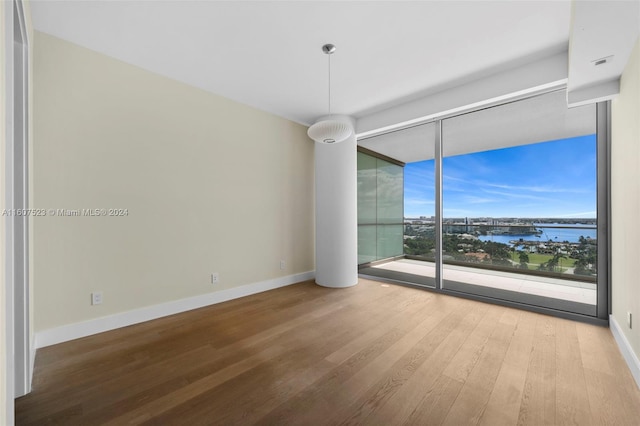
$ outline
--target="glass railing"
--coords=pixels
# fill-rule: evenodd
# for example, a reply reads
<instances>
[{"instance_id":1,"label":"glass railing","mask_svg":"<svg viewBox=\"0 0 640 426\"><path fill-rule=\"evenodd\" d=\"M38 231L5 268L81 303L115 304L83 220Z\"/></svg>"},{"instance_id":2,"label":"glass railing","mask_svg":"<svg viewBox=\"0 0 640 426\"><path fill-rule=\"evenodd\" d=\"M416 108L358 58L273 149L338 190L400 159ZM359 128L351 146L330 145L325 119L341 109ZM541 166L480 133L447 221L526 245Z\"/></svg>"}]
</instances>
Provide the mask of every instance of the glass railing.
<instances>
[{"instance_id":1,"label":"glass railing","mask_svg":"<svg viewBox=\"0 0 640 426\"><path fill-rule=\"evenodd\" d=\"M404 228L404 255L411 258L417 258L418 260L435 261L435 249L436 245L435 240L435 225L431 222L415 222L411 223L405 223Z\"/></svg>"},{"instance_id":2,"label":"glass railing","mask_svg":"<svg viewBox=\"0 0 640 426\"><path fill-rule=\"evenodd\" d=\"M443 264L448 265L468 266L476 268L532 275L545 276L583 282L595 282L597 275L597 230L594 220L589 220L584 223L524 223L469 224L464 221L444 220L443 227ZM414 221L404 225L404 253L407 258L434 262L435 258L435 223Z\"/></svg>"},{"instance_id":3,"label":"glass railing","mask_svg":"<svg viewBox=\"0 0 640 426\"><path fill-rule=\"evenodd\" d=\"M373 263L385 259L391 259L403 256L403 225L401 221L397 223L388 223L358 224L358 264L362 264Z\"/></svg>"}]
</instances>

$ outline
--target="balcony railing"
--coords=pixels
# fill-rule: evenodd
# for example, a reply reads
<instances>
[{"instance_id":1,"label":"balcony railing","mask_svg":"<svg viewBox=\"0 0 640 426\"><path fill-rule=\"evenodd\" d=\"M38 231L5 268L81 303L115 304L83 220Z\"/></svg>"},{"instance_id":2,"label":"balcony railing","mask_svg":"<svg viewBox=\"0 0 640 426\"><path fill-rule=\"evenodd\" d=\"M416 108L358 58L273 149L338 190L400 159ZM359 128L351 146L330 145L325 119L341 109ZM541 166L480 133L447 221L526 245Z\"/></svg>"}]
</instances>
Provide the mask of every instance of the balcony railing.
<instances>
[{"instance_id":1,"label":"balcony railing","mask_svg":"<svg viewBox=\"0 0 640 426\"><path fill-rule=\"evenodd\" d=\"M564 224L518 223L474 224L445 221L443 225L443 264L472 267L482 269L558 278L566 280L586 282L596 282L597 266L596 255L597 251L596 226L591 224ZM431 222L404 224L404 256L411 259L433 261L435 257L435 227Z\"/></svg>"}]
</instances>

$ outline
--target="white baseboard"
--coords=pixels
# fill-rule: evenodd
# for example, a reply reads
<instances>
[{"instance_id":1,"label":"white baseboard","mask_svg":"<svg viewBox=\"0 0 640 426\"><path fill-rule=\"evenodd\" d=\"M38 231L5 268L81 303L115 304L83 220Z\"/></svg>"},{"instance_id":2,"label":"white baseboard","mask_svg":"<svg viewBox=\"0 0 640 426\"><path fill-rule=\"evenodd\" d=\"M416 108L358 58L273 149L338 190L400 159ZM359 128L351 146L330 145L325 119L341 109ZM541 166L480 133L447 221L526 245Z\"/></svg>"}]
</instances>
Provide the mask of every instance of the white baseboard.
<instances>
[{"instance_id":1,"label":"white baseboard","mask_svg":"<svg viewBox=\"0 0 640 426\"><path fill-rule=\"evenodd\" d=\"M629 367L639 389L640 387L640 361L638 357L634 352L629 342L623 332L619 324L611 314L609 319L611 331L626 362Z\"/></svg>"},{"instance_id":2,"label":"white baseboard","mask_svg":"<svg viewBox=\"0 0 640 426\"><path fill-rule=\"evenodd\" d=\"M82 322L67 325L37 332L35 338L35 348L40 348L131 325L187 311L215 304L309 280L315 278L315 271L305 272L219 291L142 308Z\"/></svg>"}]
</instances>

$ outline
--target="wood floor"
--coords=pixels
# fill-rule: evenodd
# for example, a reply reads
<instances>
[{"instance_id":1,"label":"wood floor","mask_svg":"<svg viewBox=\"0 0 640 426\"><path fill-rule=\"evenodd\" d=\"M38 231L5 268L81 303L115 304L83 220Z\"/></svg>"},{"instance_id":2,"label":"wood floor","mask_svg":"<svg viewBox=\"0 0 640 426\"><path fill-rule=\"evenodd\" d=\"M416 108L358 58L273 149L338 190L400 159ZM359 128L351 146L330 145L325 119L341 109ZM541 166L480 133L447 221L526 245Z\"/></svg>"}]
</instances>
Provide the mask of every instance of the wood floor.
<instances>
[{"instance_id":1,"label":"wood floor","mask_svg":"<svg viewBox=\"0 0 640 426\"><path fill-rule=\"evenodd\" d=\"M308 282L42 349L37 354L33 392L16 401L17 424L121 425L134 424L202 425L207 424L316 425L339 424L390 425L410 424L487 425L603 424L640 425L640 393L607 328L362 279L358 286L347 289L325 289Z\"/></svg>"}]
</instances>

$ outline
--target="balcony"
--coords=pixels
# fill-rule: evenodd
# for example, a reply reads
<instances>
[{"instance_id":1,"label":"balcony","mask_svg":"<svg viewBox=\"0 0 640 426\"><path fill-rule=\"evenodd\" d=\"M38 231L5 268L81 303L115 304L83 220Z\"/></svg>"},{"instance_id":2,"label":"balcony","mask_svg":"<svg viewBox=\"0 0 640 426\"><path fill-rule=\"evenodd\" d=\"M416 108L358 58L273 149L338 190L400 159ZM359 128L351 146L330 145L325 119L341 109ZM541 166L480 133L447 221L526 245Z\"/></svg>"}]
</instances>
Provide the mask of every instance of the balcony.
<instances>
[{"instance_id":1,"label":"balcony","mask_svg":"<svg viewBox=\"0 0 640 426\"><path fill-rule=\"evenodd\" d=\"M597 250L596 229L593 224L486 224L457 223L454 219L443 223L443 289L583 314L594 315L597 303L595 256ZM436 267L434 262L435 240L434 224L424 223L405 223L402 237L404 242L403 254L361 265L360 274L416 285L435 287Z\"/></svg>"}]
</instances>

